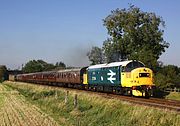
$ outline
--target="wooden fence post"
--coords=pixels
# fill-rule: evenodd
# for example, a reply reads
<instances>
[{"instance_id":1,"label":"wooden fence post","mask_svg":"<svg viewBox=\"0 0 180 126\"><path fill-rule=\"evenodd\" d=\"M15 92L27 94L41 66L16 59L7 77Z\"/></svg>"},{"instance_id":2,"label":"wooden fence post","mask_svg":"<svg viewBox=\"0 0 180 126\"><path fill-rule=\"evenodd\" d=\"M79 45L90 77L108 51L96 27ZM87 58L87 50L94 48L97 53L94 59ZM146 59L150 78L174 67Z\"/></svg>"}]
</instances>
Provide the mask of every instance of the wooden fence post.
<instances>
[{"instance_id":1,"label":"wooden fence post","mask_svg":"<svg viewBox=\"0 0 180 126\"><path fill-rule=\"evenodd\" d=\"M74 99L74 108L76 108L78 103L77 100L77 94L75 94Z\"/></svg>"},{"instance_id":2,"label":"wooden fence post","mask_svg":"<svg viewBox=\"0 0 180 126\"><path fill-rule=\"evenodd\" d=\"M55 99L59 98L58 97L58 94L56 89L55 91Z\"/></svg>"},{"instance_id":3,"label":"wooden fence post","mask_svg":"<svg viewBox=\"0 0 180 126\"><path fill-rule=\"evenodd\" d=\"M69 91L66 91L65 98L65 104L69 103L68 102L68 99Z\"/></svg>"}]
</instances>

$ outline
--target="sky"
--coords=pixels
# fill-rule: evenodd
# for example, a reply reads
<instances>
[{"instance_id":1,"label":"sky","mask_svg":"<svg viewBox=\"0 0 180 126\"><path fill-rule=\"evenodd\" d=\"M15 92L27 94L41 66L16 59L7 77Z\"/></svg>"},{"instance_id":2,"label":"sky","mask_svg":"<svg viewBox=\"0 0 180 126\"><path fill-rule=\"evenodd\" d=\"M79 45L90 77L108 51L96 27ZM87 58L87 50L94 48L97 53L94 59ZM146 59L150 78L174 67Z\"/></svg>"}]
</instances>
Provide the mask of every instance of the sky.
<instances>
[{"instance_id":1,"label":"sky","mask_svg":"<svg viewBox=\"0 0 180 126\"><path fill-rule=\"evenodd\" d=\"M174 0L173 1L167 0L119 0L51 0L0 0L0 64L6 66L11 69L18 69L30 60L36 59L41 59L49 63L63 62L69 66L86 66L90 64L86 55L89 50L94 46L102 46L104 40L106 40L108 36L107 31L103 24L102 20L110 14L111 10L128 8L130 3L138 7L143 11L148 12L153 12L162 17L165 22L166 26L164 29L164 40L170 43L170 47L162 55L159 60L166 64L171 64L180 66L180 13L180 0Z\"/></svg>"}]
</instances>

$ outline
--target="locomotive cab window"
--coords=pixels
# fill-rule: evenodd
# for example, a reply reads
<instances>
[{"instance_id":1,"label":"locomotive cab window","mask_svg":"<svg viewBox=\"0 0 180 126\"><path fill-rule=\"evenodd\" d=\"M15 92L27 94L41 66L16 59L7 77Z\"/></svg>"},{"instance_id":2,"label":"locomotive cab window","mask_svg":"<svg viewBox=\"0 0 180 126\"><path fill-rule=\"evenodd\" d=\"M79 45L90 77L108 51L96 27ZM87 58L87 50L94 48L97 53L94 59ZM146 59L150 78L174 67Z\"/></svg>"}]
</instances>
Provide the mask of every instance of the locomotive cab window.
<instances>
[{"instance_id":1,"label":"locomotive cab window","mask_svg":"<svg viewBox=\"0 0 180 126\"><path fill-rule=\"evenodd\" d=\"M126 67L124 66L122 66L121 69L122 72L125 72L126 71Z\"/></svg>"},{"instance_id":2,"label":"locomotive cab window","mask_svg":"<svg viewBox=\"0 0 180 126\"><path fill-rule=\"evenodd\" d=\"M145 67L144 66L141 62L140 62L135 61L131 62L126 65L125 72L131 72L133 69L141 67Z\"/></svg>"}]
</instances>

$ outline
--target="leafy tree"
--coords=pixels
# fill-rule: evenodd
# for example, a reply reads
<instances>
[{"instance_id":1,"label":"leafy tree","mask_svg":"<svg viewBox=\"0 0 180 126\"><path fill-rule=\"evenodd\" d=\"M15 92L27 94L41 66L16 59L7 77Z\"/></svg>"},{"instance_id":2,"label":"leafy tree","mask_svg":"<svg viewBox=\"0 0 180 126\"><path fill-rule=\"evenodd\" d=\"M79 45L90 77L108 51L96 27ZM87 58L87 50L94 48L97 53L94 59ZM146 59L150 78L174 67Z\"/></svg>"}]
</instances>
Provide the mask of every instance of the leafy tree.
<instances>
[{"instance_id":1,"label":"leafy tree","mask_svg":"<svg viewBox=\"0 0 180 126\"><path fill-rule=\"evenodd\" d=\"M22 70L24 73L31 73L35 72L48 71L53 69L56 67L52 64L50 64L42 60L31 60L27 63L26 63Z\"/></svg>"},{"instance_id":2,"label":"leafy tree","mask_svg":"<svg viewBox=\"0 0 180 126\"><path fill-rule=\"evenodd\" d=\"M166 82L168 82L166 76L164 74L160 73L156 73L156 75L154 77L155 82L153 83L155 83L157 87L161 88L165 88L168 87L169 84Z\"/></svg>"},{"instance_id":3,"label":"leafy tree","mask_svg":"<svg viewBox=\"0 0 180 126\"><path fill-rule=\"evenodd\" d=\"M93 47L92 47L91 51L87 53L87 55L89 59L92 63L91 62L92 65L99 64L103 63L103 53L101 48L95 46Z\"/></svg>"},{"instance_id":4,"label":"leafy tree","mask_svg":"<svg viewBox=\"0 0 180 126\"><path fill-rule=\"evenodd\" d=\"M56 68L53 64L49 63L48 63L44 66L44 70L42 71L50 71Z\"/></svg>"},{"instance_id":5,"label":"leafy tree","mask_svg":"<svg viewBox=\"0 0 180 126\"><path fill-rule=\"evenodd\" d=\"M176 66L172 65L169 65L165 66L161 67L161 68L155 75L155 82L156 86L161 88L172 87L180 87L180 69Z\"/></svg>"},{"instance_id":6,"label":"leafy tree","mask_svg":"<svg viewBox=\"0 0 180 126\"><path fill-rule=\"evenodd\" d=\"M104 53L106 57L107 62L118 61L128 58L129 59L134 59L139 60L143 62L149 67L151 67L157 64L157 61L162 53L165 52L165 48L169 48L169 43L165 42L163 38L163 30L159 29L165 27L165 23L160 16L158 16L154 13L150 13L141 11L139 8L132 5L127 9L118 9L111 11L111 14L106 17L103 21L104 25L107 29L110 36L107 40L104 41L103 47Z\"/></svg>"},{"instance_id":7,"label":"leafy tree","mask_svg":"<svg viewBox=\"0 0 180 126\"><path fill-rule=\"evenodd\" d=\"M37 72L48 71L62 69L66 68L66 65L62 62L57 62L55 65L53 64L48 63L42 60L30 60L30 61L26 63L22 70L24 73L30 73Z\"/></svg>"},{"instance_id":8,"label":"leafy tree","mask_svg":"<svg viewBox=\"0 0 180 126\"><path fill-rule=\"evenodd\" d=\"M0 65L0 82L5 81L3 80L7 79L7 70L6 66L2 65Z\"/></svg>"},{"instance_id":9,"label":"leafy tree","mask_svg":"<svg viewBox=\"0 0 180 126\"><path fill-rule=\"evenodd\" d=\"M56 62L55 66L56 68L54 69L65 69L66 67L65 63L61 62Z\"/></svg>"}]
</instances>

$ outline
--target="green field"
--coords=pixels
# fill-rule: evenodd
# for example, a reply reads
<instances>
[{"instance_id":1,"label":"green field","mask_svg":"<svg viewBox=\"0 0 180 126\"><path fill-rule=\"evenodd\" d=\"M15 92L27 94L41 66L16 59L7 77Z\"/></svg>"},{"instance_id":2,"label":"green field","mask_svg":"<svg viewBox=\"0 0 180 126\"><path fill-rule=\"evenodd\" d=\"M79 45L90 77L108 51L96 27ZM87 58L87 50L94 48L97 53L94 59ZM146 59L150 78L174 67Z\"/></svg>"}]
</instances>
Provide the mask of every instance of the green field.
<instances>
[{"instance_id":1,"label":"green field","mask_svg":"<svg viewBox=\"0 0 180 126\"><path fill-rule=\"evenodd\" d=\"M180 114L171 111L165 110L157 109L150 107L141 106L133 104L127 102L123 102L116 99L108 99L88 92L80 91L69 90L68 101L65 105L64 101L66 89L60 88L51 87L35 85L30 84L20 83L5 82L4 84L13 89L18 91L26 97L26 100L40 108L43 111L53 118L61 125L70 126L68 125L91 126L143 126L172 126L179 126L180 122ZM78 95L78 107L74 108L73 101L75 93Z\"/></svg>"}]
</instances>

